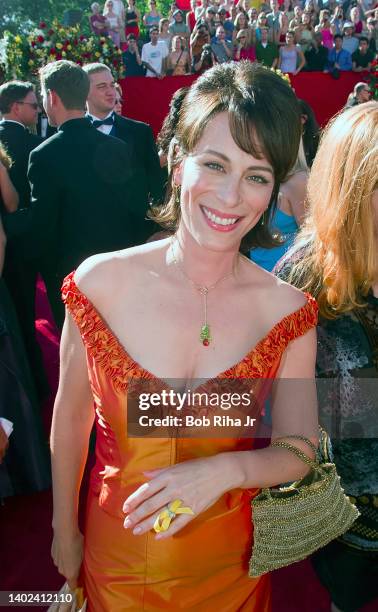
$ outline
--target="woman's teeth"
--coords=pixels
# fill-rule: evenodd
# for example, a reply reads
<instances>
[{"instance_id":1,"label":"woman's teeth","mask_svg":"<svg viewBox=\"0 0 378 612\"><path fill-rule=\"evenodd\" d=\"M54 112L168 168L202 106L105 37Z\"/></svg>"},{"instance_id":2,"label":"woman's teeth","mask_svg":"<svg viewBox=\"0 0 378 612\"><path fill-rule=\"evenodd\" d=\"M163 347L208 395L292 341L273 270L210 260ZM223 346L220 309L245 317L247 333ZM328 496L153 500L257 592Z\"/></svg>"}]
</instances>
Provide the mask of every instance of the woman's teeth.
<instances>
[{"instance_id":1,"label":"woman's teeth","mask_svg":"<svg viewBox=\"0 0 378 612\"><path fill-rule=\"evenodd\" d=\"M234 224L239 219L237 218L231 218L225 219L227 218L221 218L212 213L205 208L203 208L204 211L209 220L219 225L223 225L225 226Z\"/></svg>"}]
</instances>

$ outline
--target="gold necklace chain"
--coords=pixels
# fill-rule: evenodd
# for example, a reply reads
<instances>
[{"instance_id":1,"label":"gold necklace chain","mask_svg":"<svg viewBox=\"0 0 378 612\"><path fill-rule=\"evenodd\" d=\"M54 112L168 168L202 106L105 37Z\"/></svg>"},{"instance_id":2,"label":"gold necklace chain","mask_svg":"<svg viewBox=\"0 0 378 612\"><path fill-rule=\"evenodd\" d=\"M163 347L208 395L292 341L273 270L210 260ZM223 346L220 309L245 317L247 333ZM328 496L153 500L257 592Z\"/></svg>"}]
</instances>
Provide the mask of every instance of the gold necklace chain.
<instances>
[{"instance_id":1,"label":"gold necklace chain","mask_svg":"<svg viewBox=\"0 0 378 612\"><path fill-rule=\"evenodd\" d=\"M200 336L200 340L205 347L209 346L212 339L210 330L210 326L207 319L207 297L208 293L217 287L221 282L234 275L235 265L231 272L217 280L214 284L209 286L201 285L192 280L186 273L181 264L178 262L175 253L174 242L173 239L171 243L172 255L172 261L178 268L182 274L203 297L204 317L203 324L201 325ZM176 239L178 243L177 237Z\"/></svg>"}]
</instances>

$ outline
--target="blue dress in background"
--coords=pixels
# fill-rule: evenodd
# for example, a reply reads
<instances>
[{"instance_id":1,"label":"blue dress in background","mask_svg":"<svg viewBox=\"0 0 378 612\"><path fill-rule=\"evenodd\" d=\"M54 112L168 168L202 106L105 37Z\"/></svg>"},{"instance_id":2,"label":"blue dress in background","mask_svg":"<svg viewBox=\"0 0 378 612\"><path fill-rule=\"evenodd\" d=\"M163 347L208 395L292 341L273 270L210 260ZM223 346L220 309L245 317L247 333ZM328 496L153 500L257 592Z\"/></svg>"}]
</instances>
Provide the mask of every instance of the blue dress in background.
<instances>
[{"instance_id":1,"label":"blue dress in background","mask_svg":"<svg viewBox=\"0 0 378 612\"><path fill-rule=\"evenodd\" d=\"M271 272L276 264L292 245L293 243L299 228L294 216L285 213L277 208L274 213L269 223L273 234L279 234L282 240L282 244L278 246L269 249L260 247L255 248L250 250L250 259L258 265L268 271Z\"/></svg>"}]
</instances>

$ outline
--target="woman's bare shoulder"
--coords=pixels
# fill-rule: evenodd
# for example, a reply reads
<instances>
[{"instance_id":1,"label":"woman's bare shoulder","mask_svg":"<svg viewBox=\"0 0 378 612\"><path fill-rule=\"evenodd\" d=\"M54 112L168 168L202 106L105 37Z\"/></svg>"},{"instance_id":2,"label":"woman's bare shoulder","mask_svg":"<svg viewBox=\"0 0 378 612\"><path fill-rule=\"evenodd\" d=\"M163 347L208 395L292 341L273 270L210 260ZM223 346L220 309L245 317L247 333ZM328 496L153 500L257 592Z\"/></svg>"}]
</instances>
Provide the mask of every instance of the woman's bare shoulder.
<instances>
[{"instance_id":1,"label":"woman's bare shoulder","mask_svg":"<svg viewBox=\"0 0 378 612\"><path fill-rule=\"evenodd\" d=\"M142 270L150 266L152 262L156 260L161 253L165 252L167 245L167 240L160 240L139 246L117 251L92 256L85 260L77 269L74 276L75 283L81 292L85 294L90 300L96 303L101 303L104 297L111 295L121 286L125 289L125 283L128 289L132 289L133 285L133 280L140 277Z\"/></svg>"},{"instance_id":2,"label":"woman's bare shoulder","mask_svg":"<svg viewBox=\"0 0 378 612\"><path fill-rule=\"evenodd\" d=\"M295 192L301 191L305 191L307 185L308 179L308 172L300 170L302 171L296 172L289 177L285 182L280 185L280 192L281 192L288 197L287 193L288 194Z\"/></svg>"},{"instance_id":3,"label":"woman's bare shoulder","mask_svg":"<svg viewBox=\"0 0 378 612\"><path fill-rule=\"evenodd\" d=\"M259 288L261 297L272 317L272 320L278 321L290 314L298 310L307 304L308 300L305 294L300 290L286 282L269 272L250 262L251 267L250 270L251 278L254 282L251 288L252 292Z\"/></svg>"}]
</instances>

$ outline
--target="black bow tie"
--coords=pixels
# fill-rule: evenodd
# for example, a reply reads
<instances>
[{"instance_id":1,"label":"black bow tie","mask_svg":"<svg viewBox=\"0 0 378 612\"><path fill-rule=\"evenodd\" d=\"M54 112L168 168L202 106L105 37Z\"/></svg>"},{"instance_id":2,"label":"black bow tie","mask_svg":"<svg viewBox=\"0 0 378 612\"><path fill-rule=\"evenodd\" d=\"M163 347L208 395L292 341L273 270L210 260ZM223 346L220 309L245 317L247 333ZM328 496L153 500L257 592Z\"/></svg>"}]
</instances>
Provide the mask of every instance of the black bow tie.
<instances>
[{"instance_id":1,"label":"black bow tie","mask_svg":"<svg viewBox=\"0 0 378 612\"><path fill-rule=\"evenodd\" d=\"M92 125L96 128L97 128L104 125L113 125L114 123L114 116L113 114L103 120L93 120L92 118Z\"/></svg>"}]
</instances>

